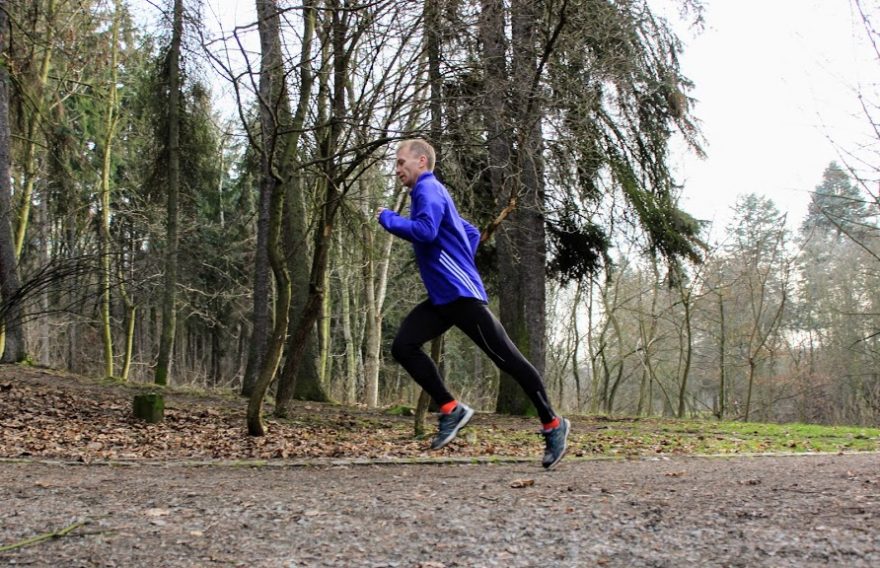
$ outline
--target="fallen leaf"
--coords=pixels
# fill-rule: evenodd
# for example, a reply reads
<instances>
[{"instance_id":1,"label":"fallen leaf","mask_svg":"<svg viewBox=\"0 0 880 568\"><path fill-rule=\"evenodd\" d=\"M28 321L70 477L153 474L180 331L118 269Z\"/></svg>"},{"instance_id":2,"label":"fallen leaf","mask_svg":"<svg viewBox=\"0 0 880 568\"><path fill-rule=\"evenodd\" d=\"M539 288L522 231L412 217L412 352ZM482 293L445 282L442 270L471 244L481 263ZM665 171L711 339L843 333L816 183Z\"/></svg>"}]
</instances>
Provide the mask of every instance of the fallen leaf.
<instances>
[{"instance_id":1,"label":"fallen leaf","mask_svg":"<svg viewBox=\"0 0 880 568\"><path fill-rule=\"evenodd\" d=\"M533 486L535 483L534 479L518 479L511 482L510 485L511 488L523 488Z\"/></svg>"}]
</instances>

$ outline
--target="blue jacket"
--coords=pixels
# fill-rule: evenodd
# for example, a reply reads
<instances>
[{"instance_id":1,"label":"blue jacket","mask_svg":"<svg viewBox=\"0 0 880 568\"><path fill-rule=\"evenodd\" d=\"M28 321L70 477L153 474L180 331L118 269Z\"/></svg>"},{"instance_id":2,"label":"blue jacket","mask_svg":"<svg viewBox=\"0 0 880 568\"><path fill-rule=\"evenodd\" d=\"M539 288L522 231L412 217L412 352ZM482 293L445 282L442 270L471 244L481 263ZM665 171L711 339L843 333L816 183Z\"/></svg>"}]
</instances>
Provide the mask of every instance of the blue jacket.
<instances>
[{"instance_id":1,"label":"blue jacket","mask_svg":"<svg viewBox=\"0 0 880 568\"><path fill-rule=\"evenodd\" d=\"M378 220L387 231L412 243L421 276L431 302L436 305L446 304L462 297L472 297L487 303L487 296L474 261L474 255L479 244L480 231L460 217L447 190L436 178L432 172L425 172L418 179L411 192L410 218L406 218L389 209L383 211Z\"/></svg>"}]
</instances>

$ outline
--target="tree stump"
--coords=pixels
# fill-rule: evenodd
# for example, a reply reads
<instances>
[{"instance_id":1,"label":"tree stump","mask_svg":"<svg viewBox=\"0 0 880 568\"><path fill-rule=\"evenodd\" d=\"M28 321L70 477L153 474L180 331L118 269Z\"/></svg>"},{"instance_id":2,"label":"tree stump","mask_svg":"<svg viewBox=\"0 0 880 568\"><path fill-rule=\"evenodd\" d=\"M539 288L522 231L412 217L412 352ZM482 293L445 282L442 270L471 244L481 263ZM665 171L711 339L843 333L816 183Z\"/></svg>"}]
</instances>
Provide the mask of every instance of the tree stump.
<instances>
[{"instance_id":1,"label":"tree stump","mask_svg":"<svg viewBox=\"0 0 880 568\"><path fill-rule=\"evenodd\" d=\"M164 416L164 399L162 393L144 393L135 395L133 401L133 413L136 418L143 420L149 423L158 423L162 421Z\"/></svg>"},{"instance_id":2,"label":"tree stump","mask_svg":"<svg viewBox=\"0 0 880 568\"><path fill-rule=\"evenodd\" d=\"M414 427L415 435L418 439L426 435L426 416L430 405L431 399L427 392L422 389L420 395L415 413Z\"/></svg>"},{"instance_id":3,"label":"tree stump","mask_svg":"<svg viewBox=\"0 0 880 568\"><path fill-rule=\"evenodd\" d=\"M414 428L416 437L423 437L426 432L426 417L428 410L439 410L436 405L436 401L433 401L426 391L422 390L417 405L415 413ZM431 356L440 371L441 375L445 377L445 365L443 359L444 336L442 335L432 340L431 349Z\"/></svg>"}]
</instances>

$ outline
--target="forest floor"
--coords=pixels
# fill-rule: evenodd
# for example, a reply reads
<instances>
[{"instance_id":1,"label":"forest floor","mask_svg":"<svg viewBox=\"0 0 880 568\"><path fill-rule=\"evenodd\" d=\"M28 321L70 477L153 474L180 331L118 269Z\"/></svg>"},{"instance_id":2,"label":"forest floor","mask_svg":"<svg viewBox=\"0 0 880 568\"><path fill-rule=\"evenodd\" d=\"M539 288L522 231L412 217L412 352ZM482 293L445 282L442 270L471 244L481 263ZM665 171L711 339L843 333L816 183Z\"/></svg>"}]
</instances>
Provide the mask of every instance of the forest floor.
<instances>
[{"instance_id":1,"label":"forest floor","mask_svg":"<svg viewBox=\"0 0 880 568\"><path fill-rule=\"evenodd\" d=\"M880 566L880 432L876 429L608 418L574 416L570 456L552 473L540 469L541 444L533 419L480 414L455 442L440 452L427 452L427 441L413 438L412 418L361 408L298 402L292 420L268 420L268 436L251 439L244 430L244 401L234 396L167 389L165 421L149 425L131 418L131 397L139 388L20 366L1 366L0 371L0 565L54 566L481 567L677 566L686 562L704 566Z\"/></svg>"}]
</instances>

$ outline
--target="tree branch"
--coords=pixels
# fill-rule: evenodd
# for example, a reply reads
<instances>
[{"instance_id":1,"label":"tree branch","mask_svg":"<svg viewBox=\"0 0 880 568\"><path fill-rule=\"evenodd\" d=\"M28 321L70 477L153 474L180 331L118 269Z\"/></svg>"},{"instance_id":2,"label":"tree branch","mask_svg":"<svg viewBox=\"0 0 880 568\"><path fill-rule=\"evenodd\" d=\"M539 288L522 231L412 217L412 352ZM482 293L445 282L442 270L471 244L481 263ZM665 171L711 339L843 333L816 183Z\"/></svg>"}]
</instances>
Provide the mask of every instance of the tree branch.
<instances>
[{"instance_id":1,"label":"tree branch","mask_svg":"<svg viewBox=\"0 0 880 568\"><path fill-rule=\"evenodd\" d=\"M512 195L507 205L492 222L482 232L480 238L480 244L490 239L500 225L510 214L516 207L517 203L517 199L516 195Z\"/></svg>"},{"instance_id":2,"label":"tree branch","mask_svg":"<svg viewBox=\"0 0 880 568\"><path fill-rule=\"evenodd\" d=\"M0 552L5 552L39 543L46 540L64 537L74 530L89 523L86 521L81 521L70 525L57 531L46 533L32 537L16 543L0 547Z\"/></svg>"}]
</instances>

